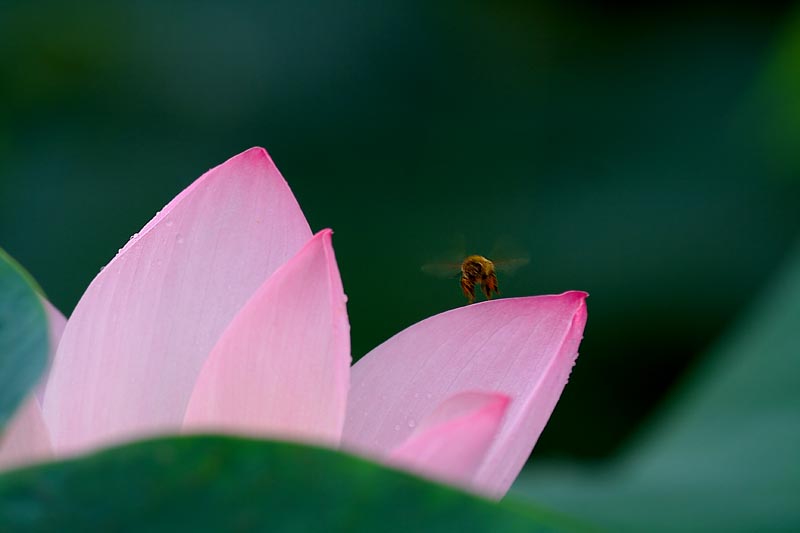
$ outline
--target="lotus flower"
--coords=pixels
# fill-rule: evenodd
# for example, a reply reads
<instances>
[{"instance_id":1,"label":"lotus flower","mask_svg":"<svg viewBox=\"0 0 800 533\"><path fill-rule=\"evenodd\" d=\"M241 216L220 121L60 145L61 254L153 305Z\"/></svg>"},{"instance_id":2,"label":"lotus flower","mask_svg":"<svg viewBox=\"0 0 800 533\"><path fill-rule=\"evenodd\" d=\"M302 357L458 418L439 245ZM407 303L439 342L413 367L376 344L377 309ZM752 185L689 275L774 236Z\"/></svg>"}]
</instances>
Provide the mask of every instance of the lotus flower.
<instances>
[{"instance_id":1,"label":"lotus flower","mask_svg":"<svg viewBox=\"0 0 800 533\"><path fill-rule=\"evenodd\" d=\"M455 309L417 323L374 349L351 368L349 328L344 295L328 229L314 235L284 179L264 149L253 148L210 170L183 191L136 234L90 284L68 322L47 303L54 349L51 366L39 390L23 405L10 424L0 451L0 461L7 465L85 452L106 445L163 433L212 431L287 439L334 446L497 498L505 493L524 464L563 390L576 356L586 318L585 293L494 300Z\"/></svg>"}]
</instances>

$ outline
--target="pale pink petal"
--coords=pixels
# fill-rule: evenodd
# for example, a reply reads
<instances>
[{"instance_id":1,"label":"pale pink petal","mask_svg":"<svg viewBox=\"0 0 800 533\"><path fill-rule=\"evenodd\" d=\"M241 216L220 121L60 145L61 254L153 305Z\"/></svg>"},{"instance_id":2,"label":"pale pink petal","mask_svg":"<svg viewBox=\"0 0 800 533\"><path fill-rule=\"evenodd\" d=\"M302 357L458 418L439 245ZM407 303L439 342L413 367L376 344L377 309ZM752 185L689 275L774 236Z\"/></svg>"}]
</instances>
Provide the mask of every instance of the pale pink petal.
<instances>
[{"instance_id":1,"label":"pale pink petal","mask_svg":"<svg viewBox=\"0 0 800 533\"><path fill-rule=\"evenodd\" d=\"M350 364L349 326L342 286L331 243L331 230L324 230L318 234L293 258L276 272L253 296L229 325L212 351L201 373L187 410L185 428L191 431L217 431L286 438L338 444L345 416Z\"/></svg>"},{"instance_id":2,"label":"pale pink petal","mask_svg":"<svg viewBox=\"0 0 800 533\"><path fill-rule=\"evenodd\" d=\"M192 389L204 361L226 326L264 280L298 251L311 237L310 229L291 191L264 150L254 147L206 173L173 200L133 238L91 283L67 324L51 372L44 399L44 415L56 453L65 453L160 432L173 432L180 427Z\"/></svg>"},{"instance_id":3,"label":"pale pink petal","mask_svg":"<svg viewBox=\"0 0 800 533\"><path fill-rule=\"evenodd\" d=\"M465 392L447 399L420 423L414 433L403 443L391 452L387 462L451 484L470 487L473 479L497 433L510 400L506 395L474 392Z\"/></svg>"},{"instance_id":4,"label":"pale pink petal","mask_svg":"<svg viewBox=\"0 0 800 533\"><path fill-rule=\"evenodd\" d=\"M569 292L561 295L492 300L456 309L427 319L398 334L369 353L353 367L343 442L346 447L372 455L387 452L408 438L412 431L407 422L423 419L444 399L457 393L472 390L491 391L508 395L512 401L496 438L474 479L474 487L489 495L500 496L506 492L524 464L563 390L576 357L586 319L585 292Z\"/></svg>"},{"instance_id":5,"label":"pale pink petal","mask_svg":"<svg viewBox=\"0 0 800 533\"><path fill-rule=\"evenodd\" d=\"M51 449L47 430L43 420L38 400L32 394L18 410L12 419L4 429L0 441L0 469L5 469L41 460L45 460L51 457Z\"/></svg>"},{"instance_id":6,"label":"pale pink petal","mask_svg":"<svg viewBox=\"0 0 800 533\"><path fill-rule=\"evenodd\" d=\"M44 307L48 321L49 331L48 329L49 345L48 366L39 381L39 383L35 389L35 395L41 406L46 385L49 376L49 372L61 337L67 321L61 312L56 308L45 298L40 298Z\"/></svg>"}]
</instances>

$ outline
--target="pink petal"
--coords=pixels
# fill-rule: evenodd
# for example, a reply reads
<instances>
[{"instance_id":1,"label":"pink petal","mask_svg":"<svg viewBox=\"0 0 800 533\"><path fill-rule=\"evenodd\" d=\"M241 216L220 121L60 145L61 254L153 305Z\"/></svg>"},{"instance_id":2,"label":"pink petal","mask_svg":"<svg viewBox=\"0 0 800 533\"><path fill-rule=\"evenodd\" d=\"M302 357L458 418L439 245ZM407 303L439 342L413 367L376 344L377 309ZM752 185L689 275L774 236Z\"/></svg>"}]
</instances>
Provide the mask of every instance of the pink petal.
<instances>
[{"instance_id":1,"label":"pink petal","mask_svg":"<svg viewBox=\"0 0 800 533\"><path fill-rule=\"evenodd\" d=\"M229 325L212 351L201 373L188 407L185 424L190 430L217 431L271 436L338 444L345 416L350 364L349 328L342 285L331 244L331 230L324 230L318 234L293 258L264 283Z\"/></svg>"},{"instance_id":2,"label":"pink petal","mask_svg":"<svg viewBox=\"0 0 800 533\"><path fill-rule=\"evenodd\" d=\"M409 420L423 420L444 398L469 390L492 391L508 395L512 401L498 435L474 479L474 487L489 495L500 496L506 492L524 464L563 390L576 357L586 319L585 292L569 292L562 295L493 300L456 309L430 318L412 326L370 352L353 367L347 415L343 437L344 445L371 455L383 453L396 447L410 435Z\"/></svg>"},{"instance_id":3,"label":"pink petal","mask_svg":"<svg viewBox=\"0 0 800 533\"><path fill-rule=\"evenodd\" d=\"M53 365L44 400L44 415L56 453L68 453L107 443L179 429L197 377L205 359L227 325L252 294L280 266L293 256L311 237L310 229L291 191L263 148L253 148L207 172L180 194L126 244L124 248L92 282L68 322Z\"/></svg>"},{"instance_id":4,"label":"pink petal","mask_svg":"<svg viewBox=\"0 0 800 533\"><path fill-rule=\"evenodd\" d=\"M31 395L19 409L4 430L0 444L0 469L6 469L41 460L51 458L51 448L47 430L43 420L39 403L35 396Z\"/></svg>"},{"instance_id":5,"label":"pink petal","mask_svg":"<svg viewBox=\"0 0 800 533\"><path fill-rule=\"evenodd\" d=\"M388 462L448 483L469 487L475 474L482 463L499 428L510 399L506 395L469 392L456 395L446 400L424 419L410 437L390 454Z\"/></svg>"}]
</instances>

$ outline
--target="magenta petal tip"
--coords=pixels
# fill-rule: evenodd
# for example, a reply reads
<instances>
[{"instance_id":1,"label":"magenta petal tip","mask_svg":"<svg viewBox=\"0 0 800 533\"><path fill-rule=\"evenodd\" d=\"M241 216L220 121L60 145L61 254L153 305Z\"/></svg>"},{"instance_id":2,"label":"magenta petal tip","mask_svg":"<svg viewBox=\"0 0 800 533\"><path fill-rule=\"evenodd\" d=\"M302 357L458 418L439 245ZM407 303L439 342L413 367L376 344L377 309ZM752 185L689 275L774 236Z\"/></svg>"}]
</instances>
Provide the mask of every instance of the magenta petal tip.
<instances>
[{"instance_id":1,"label":"magenta petal tip","mask_svg":"<svg viewBox=\"0 0 800 533\"><path fill-rule=\"evenodd\" d=\"M470 391L457 394L447 399L434 409L432 413L422 420L410 437L391 452L388 458L389 463L450 484L471 488L476 472L483 461L496 435L511 399L506 394L475 392Z\"/></svg>"}]
</instances>

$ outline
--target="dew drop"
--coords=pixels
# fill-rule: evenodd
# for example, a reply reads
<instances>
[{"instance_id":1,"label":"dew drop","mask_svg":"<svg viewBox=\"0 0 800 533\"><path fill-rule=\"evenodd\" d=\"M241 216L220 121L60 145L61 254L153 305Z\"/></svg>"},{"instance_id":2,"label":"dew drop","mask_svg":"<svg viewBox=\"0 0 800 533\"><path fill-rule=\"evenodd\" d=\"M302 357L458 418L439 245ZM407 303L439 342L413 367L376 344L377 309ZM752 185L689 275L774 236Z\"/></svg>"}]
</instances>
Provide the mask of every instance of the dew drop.
<instances>
[{"instance_id":1,"label":"dew drop","mask_svg":"<svg viewBox=\"0 0 800 533\"><path fill-rule=\"evenodd\" d=\"M178 244L182 244L184 242L184 238L183 236L179 234L176 239L176 241Z\"/></svg>"},{"instance_id":2,"label":"dew drop","mask_svg":"<svg viewBox=\"0 0 800 533\"><path fill-rule=\"evenodd\" d=\"M173 221L171 220L167 220L166 219L165 224L167 227L171 227L173 225Z\"/></svg>"},{"instance_id":3,"label":"dew drop","mask_svg":"<svg viewBox=\"0 0 800 533\"><path fill-rule=\"evenodd\" d=\"M409 428L413 428L417 425L416 424L415 420L411 419L408 422L408 423Z\"/></svg>"},{"instance_id":4,"label":"dew drop","mask_svg":"<svg viewBox=\"0 0 800 533\"><path fill-rule=\"evenodd\" d=\"M427 399L431 399L432 398L432 394L431 393L427 393L426 396Z\"/></svg>"},{"instance_id":5,"label":"dew drop","mask_svg":"<svg viewBox=\"0 0 800 533\"><path fill-rule=\"evenodd\" d=\"M395 431L399 431L400 430L400 426L399 425L395 425L394 428Z\"/></svg>"}]
</instances>

